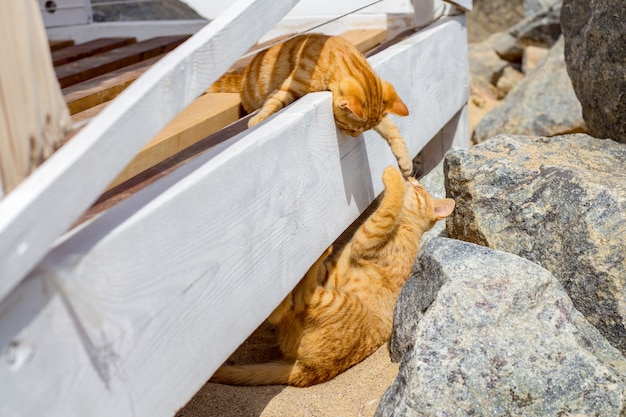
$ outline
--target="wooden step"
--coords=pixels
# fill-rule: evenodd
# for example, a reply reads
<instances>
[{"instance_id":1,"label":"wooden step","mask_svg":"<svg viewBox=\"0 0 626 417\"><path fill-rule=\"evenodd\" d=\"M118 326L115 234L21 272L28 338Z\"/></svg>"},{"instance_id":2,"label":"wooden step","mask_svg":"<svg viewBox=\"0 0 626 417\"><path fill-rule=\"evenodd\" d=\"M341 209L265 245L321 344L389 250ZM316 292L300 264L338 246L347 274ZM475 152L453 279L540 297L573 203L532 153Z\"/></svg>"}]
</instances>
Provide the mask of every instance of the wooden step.
<instances>
[{"instance_id":1,"label":"wooden step","mask_svg":"<svg viewBox=\"0 0 626 417\"><path fill-rule=\"evenodd\" d=\"M95 55L128 45L136 42L136 39L131 37L117 37L113 38L101 38L80 44L63 48L52 52L53 65L57 66Z\"/></svg>"},{"instance_id":2,"label":"wooden step","mask_svg":"<svg viewBox=\"0 0 626 417\"><path fill-rule=\"evenodd\" d=\"M170 51L187 39L189 35L158 37L128 45L96 55L58 66L55 69L58 78L62 88L75 84L136 63Z\"/></svg>"},{"instance_id":3,"label":"wooden step","mask_svg":"<svg viewBox=\"0 0 626 417\"><path fill-rule=\"evenodd\" d=\"M157 56L137 63L67 87L62 90L65 100L72 115L89 109L93 107L112 100L149 68L166 54L162 54Z\"/></svg>"},{"instance_id":4,"label":"wooden step","mask_svg":"<svg viewBox=\"0 0 626 417\"><path fill-rule=\"evenodd\" d=\"M73 40L66 39L68 40L49 40L49 45L51 53L52 52L71 46L75 44Z\"/></svg>"}]
</instances>

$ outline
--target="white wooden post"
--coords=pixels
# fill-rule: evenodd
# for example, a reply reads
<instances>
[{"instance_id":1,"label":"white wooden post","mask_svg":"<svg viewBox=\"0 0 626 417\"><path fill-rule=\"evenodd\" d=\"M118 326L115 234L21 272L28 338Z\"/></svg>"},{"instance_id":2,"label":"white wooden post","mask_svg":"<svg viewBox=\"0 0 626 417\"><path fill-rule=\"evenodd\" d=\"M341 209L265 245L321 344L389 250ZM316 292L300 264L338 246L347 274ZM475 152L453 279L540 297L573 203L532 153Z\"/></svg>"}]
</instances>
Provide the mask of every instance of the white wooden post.
<instances>
[{"instance_id":1,"label":"white wooden post","mask_svg":"<svg viewBox=\"0 0 626 417\"><path fill-rule=\"evenodd\" d=\"M51 56L40 13L35 0L0 0L0 76L0 175L4 193L8 193L12 190L58 148L71 124L69 113L64 101L53 69Z\"/></svg>"}]
</instances>

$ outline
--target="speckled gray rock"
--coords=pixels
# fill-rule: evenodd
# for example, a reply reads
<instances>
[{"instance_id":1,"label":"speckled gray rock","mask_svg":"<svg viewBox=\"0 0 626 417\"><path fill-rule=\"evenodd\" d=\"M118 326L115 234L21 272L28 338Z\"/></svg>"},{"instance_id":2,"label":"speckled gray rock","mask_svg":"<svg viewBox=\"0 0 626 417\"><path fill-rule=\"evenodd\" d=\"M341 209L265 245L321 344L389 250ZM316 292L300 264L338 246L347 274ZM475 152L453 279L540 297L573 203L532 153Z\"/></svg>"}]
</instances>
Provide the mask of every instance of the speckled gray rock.
<instances>
[{"instance_id":1,"label":"speckled gray rock","mask_svg":"<svg viewBox=\"0 0 626 417\"><path fill-rule=\"evenodd\" d=\"M626 144L626 0L564 0L561 18L563 33L565 37L565 55L568 71L573 83L574 89L582 105L584 119L592 136L600 138L610 138Z\"/></svg>"},{"instance_id":2,"label":"speckled gray rock","mask_svg":"<svg viewBox=\"0 0 626 417\"><path fill-rule=\"evenodd\" d=\"M610 140L600 140L581 133L550 138L532 138L520 136L499 136L465 151L455 150L446 155L444 166L447 194L456 200L455 212L447 219L448 236L516 254L528 259L551 271L562 284L577 308L621 353L626 353L626 228L626 145Z\"/></svg>"},{"instance_id":3,"label":"speckled gray rock","mask_svg":"<svg viewBox=\"0 0 626 417\"><path fill-rule=\"evenodd\" d=\"M398 376L381 400L376 416L563 416L623 416L626 411L626 361L573 306L557 280L546 270L531 262L514 255L456 240L437 238L425 245L419 255L416 274L410 278L399 297L397 309L406 309L404 317L417 316L427 303L433 302L421 319L406 337L405 351ZM440 286L439 292L433 291L433 286Z\"/></svg>"},{"instance_id":4,"label":"speckled gray rock","mask_svg":"<svg viewBox=\"0 0 626 417\"><path fill-rule=\"evenodd\" d=\"M199 19L203 19L195 11L184 2L177 0L155 0L147 2L140 2L132 0L91 0L93 18L95 22L126 21L153 20Z\"/></svg>"},{"instance_id":5,"label":"speckled gray rock","mask_svg":"<svg viewBox=\"0 0 626 417\"><path fill-rule=\"evenodd\" d=\"M473 133L473 142L479 143L491 137L501 133L529 135L554 136L560 134L585 131L581 106L574 92L565 67L563 51L563 42L561 38L550 50L546 58L513 89L509 93L499 106L488 113L479 123Z\"/></svg>"}]
</instances>

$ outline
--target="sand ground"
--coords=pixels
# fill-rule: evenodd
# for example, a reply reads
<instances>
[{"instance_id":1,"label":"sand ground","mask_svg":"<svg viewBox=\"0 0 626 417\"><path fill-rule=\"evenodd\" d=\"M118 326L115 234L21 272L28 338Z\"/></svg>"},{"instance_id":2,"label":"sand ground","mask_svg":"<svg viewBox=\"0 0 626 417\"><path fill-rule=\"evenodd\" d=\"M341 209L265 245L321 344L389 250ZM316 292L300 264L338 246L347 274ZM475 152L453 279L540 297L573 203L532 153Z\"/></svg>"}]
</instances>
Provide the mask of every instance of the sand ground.
<instances>
[{"instance_id":1,"label":"sand ground","mask_svg":"<svg viewBox=\"0 0 626 417\"><path fill-rule=\"evenodd\" d=\"M382 396L387 388L394 380L398 372L398 365L390 361L386 344L367 359L329 382L306 388L279 386L253 387L239 387L208 383L202 387L183 409L177 413L175 417L257 417L368 417L373 415ZM270 326L264 323L230 358L237 363L256 362L277 357L279 351L274 346L275 335Z\"/></svg>"}]
</instances>

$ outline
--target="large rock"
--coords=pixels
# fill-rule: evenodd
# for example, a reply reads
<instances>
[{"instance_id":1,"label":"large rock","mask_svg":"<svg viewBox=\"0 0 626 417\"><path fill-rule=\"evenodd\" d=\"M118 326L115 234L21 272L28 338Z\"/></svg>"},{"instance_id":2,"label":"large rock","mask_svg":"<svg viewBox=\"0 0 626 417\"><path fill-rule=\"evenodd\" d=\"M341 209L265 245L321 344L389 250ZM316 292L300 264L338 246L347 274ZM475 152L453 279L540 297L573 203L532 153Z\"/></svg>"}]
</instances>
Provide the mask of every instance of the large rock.
<instances>
[{"instance_id":1,"label":"large rock","mask_svg":"<svg viewBox=\"0 0 626 417\"><path fill-rule=\"evenodd\" d=\"M391 344L404 352L398 376L381 400L376 416L559 416L623 416L626 412L626 361L573 306L559 283L549 272L535 264L514 255L451 239L436 238L423 247L418 258L415 275L410 278L399 296L394 323L414 323L402 329L396 328ZM402 336L402 346L392 343Z\"/></svg>"},{"instance_id":2,"label":"large rock","mask_svg":"<svg viewBox=\"0 0 626 417\"><path fill-rule=\"evenodd\" d=\"M506 97L499 106L487 114L476 127L473 134L473 142L479 143L491 137L501 133L532 135L552 136L560 134L585 131L581 106L574 92L566 70L563 52L563 41L562 39L553 46L545 59L518 84Z\"/></svg>"},{"instance_id":3,"label":"large rock","mask_svg":"<svg viewBox=\"0 0 626 417\"><path fill-rule=\"evenodd\" d=\"M549 138L535 138L501 135L467 150L454 150L446 155L445 166L447 194L456 200L456 209L447 222L448 236L516 254L535 262L552 272L565 288L575 305L622 354L626 351L626 146L610 140L595 139L587 135L578 134Z\"/></svg>"},{"instance_id":4,"label":"large rock","mask_svg":"<svg viewBox=\"0 0 626 417\"><path fill-rule=\"evenodd\" d=\"M626 0L564 0L561 17L562 28L565 38L565 55L568 71L573 83L574 89L582 105L584 119L591 135L600 138L610 138L626 144Z\"/></svg>"}]
</instances>

